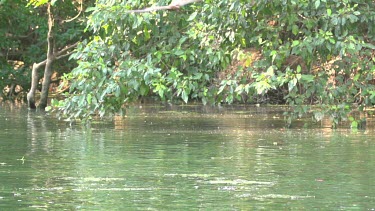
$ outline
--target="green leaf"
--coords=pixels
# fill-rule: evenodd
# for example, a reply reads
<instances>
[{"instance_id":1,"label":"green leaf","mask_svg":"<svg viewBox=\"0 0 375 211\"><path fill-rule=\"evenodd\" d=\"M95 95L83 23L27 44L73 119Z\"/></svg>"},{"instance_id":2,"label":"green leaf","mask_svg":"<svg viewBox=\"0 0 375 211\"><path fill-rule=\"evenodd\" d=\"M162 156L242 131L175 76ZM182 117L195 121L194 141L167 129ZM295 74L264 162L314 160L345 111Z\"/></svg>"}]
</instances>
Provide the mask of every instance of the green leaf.
<instances>
[{"instance_id":1,"label":"green leaf","mask_svg":"<svg viewBox=\"0 0 375 211\"><path fill-rule=\"evenodd\" d=\"M294 40L292 43L292 47L298 46L300 42L298 40Z\"/></svg>"},{"instance_id":2,"label":"green leaf","mask_svg":"<svg viewBox=\"0 0 375 211\"><path fill-rule=\"evenodd\" d=\"M358 122L356 121L352 121L351 124L351 129L358 129Z\"/></svg>"},{"instance_id":3,"label":"green leaf","mask_svg":"<svg viewBox=\"0 0 375 211\"><path fill-rule=\"evenodd\" d=\"M48 3L48 0L30 0L27 6L34 5L32 6L39 7L40 6Z\"/></svg>"},{"instance_id":4,"label":"green leaf","mask_svg":"<svg viewBox=\"0 0 375 211\"><path fill-rule=\"evenodd\" d=\"M196 10L195 12L191 14L187 20L187 21L191 21L194 20L198 13Z\"/></svg>"},{"instance_id":5,"label":"green leaf","mask_svg":"<svg viewBox=\"0 0 375 211\"><path fill-rule=\"evenodd\" d=\"M140 94L143 96L147 95L149 91L149 87L144 84L143 83L140 87Z\"/></svg>"},{"instance_id":6,"label":"green leaf","mask_svg":"<svg viewBox=\"0 0 375 211\"><path fill-rule=\"evenodd\" d=\"M292 28L292 32L295 36L296 35L299 33L299 27L297 25L293 25Z\"/></svg>"},{"instance_id":7,"label":"green leaf","mask_svg":"<svg viewBox=\"0 0 375 211\"><path fill-rule=\"evenodd\" d=\"M327 15L330 16L331 16L332 12L333 11L329 8L327 8Z\"/></svg>"},{"instance_id":8,"label":"green leaf","mask_svg":"<svg viewBox=\"0 0 375 211\"><path fill-rule=\"evenodd\" d=\"M297 82L297 78L293 78L293 79L289 81L288 86L288 88L289 92L292 91L295 86L296 86Z\"/></svg>"},{"instance_id":9,"label":"green leaf","mask_svg":"<svg viewBox=\"0 0 375 211\"><path fill-rule=\"evenodd\" d=\"M88 104L91 104L92 102L92 95L90 94L87 95L87 100Z\"/></svg>"},{"instance_id":10,"label":"green leaf","mask_svg":"<svg viewBox=\"0 0 375 211\"><path fill-rule=\"evenodd\" d=\"M360 73L357 73L353 78L354 81L358 81L358 80L361 75Z\"/></svg>"},{"instance_id":11,"label":"green leaf","mask_svg":"<svg viewBox=\"0 0 375 211\"><path fill-rule=\"evenodd\" d=\"M375 45L374 45L370 43L366 43L362 45L365 46L363 47L369 48L373 50L375 50Z\"/></svg>"},{"instance_id":12,"label":"green leaf","mask_svg":"<svg viewBox=\"0 0 375 211\"><path fill-rule=\"evenodd\" d=\"M145 39L146 41L150 39L150 35L149 31L147 27L147 25L145 25L143 30L145 37Z\"/></svg>"},{"instance_id":13,"label":"green leaf","mask_svg":"<svg viewBox=\"0 0 375 211\"><path fill-rule=\"evenodd\" d=\"M188 101L189 95L188 97L188 93L185 89L184 91L183 89L181 97L186 104Z\"/></svg>"},{"instance_id":14,"label":"green leaf","mask_svg":"<svg viewBox=\"0 0 375 211\"><path fill-rule=\"evenodd\" d=\"M227 85L221 85L217 93L217 94L221 94L224 90L226 86Z\"/></svg>"},{"instance_id":15,"label":"green leaf","mask_svg":"<svg viewBox=\"0 0 375 211\"><path fill-rule=\"evenodd\" d=\"M85 11L85 12L89 12L93 11L97 9L96 7L88 7Z\"/></svg>"},{"instance_id":16,"label":"green leaf","mask_svg":"<svg viewBox=\"0 0 375 211\"><path fill-rule=\"evenodd\" d=\"M174 53L176 56L180 56L184 54L186 52L180 49L178 49L174 51Z\"/></svg>"},{"instance_id":17,"label":"green leaf","mask_svg":"<svg viewBox=\"0 0 375 211\"><path fill-rule=\"evenodd\" d=\"M272 61L273 63L277 55L277 51L273 50L270 55L272 56Z\"/></svg>"},{"instance_id":18,"label":"green leaf","mask_svg":"<svg viewBox=\"0 0 375 211\"><path fill-rule=\"evenodd\" d=\"M204 73L195 73L193 77L193 79L198 80L202 78L203 74Z\"/></svg>"},{"instance_id":19,"label":"green leaf","mask_svg":"<svg viewBox=\"0 0 375 211\"><path fill-rule=\"evenodd\" d=\"M320 5L321 1L320 3L320 0L316 0L315 3L315 8L318 9Z\"/></svg>"},{"instance_id":20,"label":"green leaf","mask_svg":"<svg viewBox=\"0 0 375 211\"><path fill-rule=\"evenodd\" d=\"M296 69L296 71L297 73L301 73L302 67L301 69L301 65L298 65ZM300 77L301 77L300 74L298 74L299 76Z\"/></svg>"},{"instance_id":21,"label":"green leaf","mask_svg":"<svg viewBox=\"0 0 375 211\"><path fill-rule=\"evenodd\" d=\"M52 110L52 107L51 106L47 106L45 109L46 113L47 112Z\"/></svg>"},{"instance_id":22,"label":"green leaf","mask_svg":"<svg viewBox=\"0 0 375 211\"><path fill-rule=\"evenodd\" d=\"M308 82L313 82L315 78L315 76L313 75L307 75L303 74L301 77L301 80Z\"/></svg>"},{"instance_id":23,"label":"green leaf","mask_svg":"<svg viewBox=\"0 0 375 211\"><path fill-rule=\"evenodd\" d=\"M358 21L359 19L357 16L353 15L349 15L349 19L351 23L354 23Z\"/></svg>"}]
</instances>

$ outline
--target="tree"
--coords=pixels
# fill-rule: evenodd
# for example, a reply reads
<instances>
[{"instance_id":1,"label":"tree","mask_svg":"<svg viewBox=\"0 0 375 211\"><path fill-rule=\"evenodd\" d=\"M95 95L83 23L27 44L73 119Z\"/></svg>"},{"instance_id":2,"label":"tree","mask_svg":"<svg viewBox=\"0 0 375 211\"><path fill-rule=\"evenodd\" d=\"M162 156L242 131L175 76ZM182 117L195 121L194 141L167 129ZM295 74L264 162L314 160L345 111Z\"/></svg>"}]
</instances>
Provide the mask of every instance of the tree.
<instances>
[{"instance_id":1,"label":"tree","mask_svg":"<svg viewBox=\"0 0 375 211\"><path fill-rule=\"evenodd\" d=\"M53 19L53 29L51 32L53 40L49 39L53 43L55 57L54 60L53 72L58 76L71 70L75 62L59 62L57 59L63 58L66 53L72 51L77 41L88 35L83 32L84 28L83 21L84 17L82 11L85 7L90 5L94 1L85 1L84 5L82 1L57 1L51 9L51 15L47 15L47 1L30 1L17 0L13 1L2 1L0 4L0 13L2 18L0 21L0 36L1 40L0 47L0 64L1 68L0 73L0 95L5 99L10 99L21 93L26 92L30 89L31 76L33 72L33 86L29 96L31 107L35 108L34 93L40 89L39 80L44 75L36 71L47 63L46 54L47 49L48 19L49 17ZM45 93L42 101L46 102L46 95ZM40 107L44 107L43 103L39 103ZM29 71L33 66L35 71ZM58 84L58 78L53 82ZM17 92L14 91L17 86ZM49 86L45 85L46 89Z\"/></svg>"},{"instance_id":2,"label":"tree","mask_svg":"<svg viewBox=\"0 0 375 211\"><path fill-rule=\"evenodd\" d=\"M58 12L54 12L52 6L54 6L62 11L66 11L67 3L60 2L60 4L53 0L51 2L43 0L30 0L30 4L35 6L39 6L46 5L48 20L47 45L47 55L45 60L41 62L33 64L32 75L31 88L27 96L28 104L29 108L36 109L35 100L35 93L37 88L38 80L39 82L38 72L37 72L40 67L45 66L40 102L38 106L40 109L44 110L47 105L49 88L51 81L51 77L53 72L52 67L53 62L70 54L72 49L77 45L77 38L69 41L68 43L62 43L63 47L58 50L57 46L59 42L56 38L56 32L63 30L63 23L71 22L54 15L59 13ZM61 13L64 14L63 18L68 18L69 16L67 14ZM72 5L68 5L68 9L72 9ZM83 2L80 1L81 7L81 11Z\"/></svg>"},{"instance_id":3,"label":"tree","mask_svg":"<svg viewBox=\"0 0 375 211\"><path fill-rule=\"evenodd\" d=\"M0 98L2 94L4 98L12 98L16 93L14 89L16 86L20 86L23 90L27 90L29 88L30 76L28 69L30 62L36 59L39 59L41 55L38 49L40 48L41 42L38 38L38 32L43 31L43 25L40 25L42 17L36 14L36 12L26 7L27 2L20 0L16 0L12 1L0 1L0 15L1 17L0 22ZM5 87L9 88L8 94L3 92L3 91ZM40 29L35 29L37 25Z\"/></svg>"},{"instance_id":4,"label":"tree","mask_svg":"<svg viewBox=\"0 0 375 211\"><path fill-rule=\"evenodd\" d=\"M67 117L89 118L97 113L101 116L115 113L122 110L124 104L145 96L155 94L163 100L181 99L185 102L194 99L199 99L206 103L231 103L245 98L254 103L261 97L276 96L292 107L292 112L287 114L288 125L295 118L312 113L317 121L326 116L332 118L334 125L350 117L355 121L352 110L361 110L375 103L375 97L373 77L374 67L374 35L375 2L366 0L274 1L263 0L251 2L243 0L226 0L206 1L186 6L180 11L160 11L149 13L136 14L126 12L133 8L143 8L149 5L136 1L115 1L97 0L95 7L89 8L91 14L88 20L88 28L96 35L81 44L71 58L77 60L79 66L64 78L71 87L66 99L54 104ZM258 61L253 61L249 55L250 48L258 49L260 53ZM244 65L232 66L236 60ZM166 5L166 1L159 1L159 5ZM151 0L150 5L156 4Z\"/></svg>"},{"instance_id":5,"label":"tree","mask_svg":"<svg viewBox=\"0 0 375 211\"><path fill-rule=\"evenodd\" d=\"M367 107L372 106L375 102L373 74L375 68L373 59L374 51L374 27L375 1L362 1L348 0L344 1L328 0L326 1L293 1L289 3L279 2L269 2L262 5L260 1L256 8L257 16L256 30L267 62L260 66L269 73L269 77L264 77L264 74L259 74L256 78L255 87L260 87L264 91L268 91L271 87L286 88L287 92L284 96L286 103L291 106L292 110L289 114L288 125L292 119L300 117L309 113L313 113L314 118L318 121L327 116L332 119L334 128L342 120L351 119L355 122L359 121L352 111L358 110L362 111ZM285 61L292 57L300 58L300 62L295 65L285 65Z\"/></svg>"},{"instance_id":6,"label":"tree","mask_svg":"<svg viewBox=\"0 0 375 211\"><path fill-rule=\"evenodd\" d=\"M67 95L62 111L72 117L76 116L89 117L92 113L97 113L102 116L120 111L124 103L131 102L141 96L147 96L154 93L164 100L172 100L176 98L182 98L186 103L190 98L210 100L215 92L208 87L214 78L215 71L225 67L225 63L230 61L229 54L225 48L220 48L221 43L228 42L222 38L207 27L221 27L207 25L194 21L204 18L203 11L213 9L200 3L184 7L180 12L159 11L155 13L149 13L135 14L126 12L131 8L141 8L146 6L132 2L112 1L97 1L96 7L89 9L92 13L88 21L88 28L97 34L92 39L81 44L71 58L78 60L78 67L66 77L70 84L71 93Z\"/></svg>"}]
</instances>

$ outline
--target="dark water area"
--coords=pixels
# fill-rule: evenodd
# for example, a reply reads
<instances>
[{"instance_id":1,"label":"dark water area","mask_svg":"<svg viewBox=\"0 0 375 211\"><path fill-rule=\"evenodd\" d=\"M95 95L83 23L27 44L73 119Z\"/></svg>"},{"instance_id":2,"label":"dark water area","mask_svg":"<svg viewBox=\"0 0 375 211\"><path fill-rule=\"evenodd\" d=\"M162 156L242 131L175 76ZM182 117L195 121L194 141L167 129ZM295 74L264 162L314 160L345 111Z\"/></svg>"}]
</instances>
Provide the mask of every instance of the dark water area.
<instances>
[{"instance_id":1,"label":"dark water area","mask_svg":"<svg viewBox=\"0 0 375 211\"><path fill-rule=\"evenodd\" d=\"M303 130L303 122L299 122L291 129L285 129L282 113L285 108L275 107L241 107L167 106L151 105L135 106L128 109L127 117L110 120L94 121L89 127L58 120L41 112L29 111L25 108L4 103L0 108L0 210L263 210L375 210L375 129L370 127L365 130L353 131L346 129L333 130L328 127L313 126Z\"/></svg>"}]
</instances>

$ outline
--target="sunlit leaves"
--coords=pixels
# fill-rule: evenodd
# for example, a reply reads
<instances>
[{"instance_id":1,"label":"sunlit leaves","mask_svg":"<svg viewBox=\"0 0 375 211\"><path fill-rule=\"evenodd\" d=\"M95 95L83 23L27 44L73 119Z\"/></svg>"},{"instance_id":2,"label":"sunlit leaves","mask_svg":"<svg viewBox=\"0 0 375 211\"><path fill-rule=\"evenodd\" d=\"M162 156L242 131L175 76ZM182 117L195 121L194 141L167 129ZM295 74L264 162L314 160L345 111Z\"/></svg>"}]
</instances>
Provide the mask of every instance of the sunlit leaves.
<instances>
[{"instance_id":1,"label":"sunlit leaves","mask_svg":"<svg viewBox=\"0 0 375 211\"><path fill-rule=\"evenodd\" d=\"M67 103L73 108L78 105L73 103L80 102L87 107L80 114L106 114L115 112L126 103L136 99L140 96L154 95L163 100L188 102L195 99L216 103L232 103L247 95L256 98L274 92L293 108L292 117L300 117L311 111L309 104L328 105L338 105L317 110L316 120L320 120L325 116L330 116L337 121L350 111L342 101L353 103L363 99L369 104L375 100L375 96L367 82L372 81L374 40L374 18L373 3L355 4L339 1L270 1L262 0L254 2L242 1L214 1L215 7L205 2L189 7L185 7L180 11L161 11L143 14L126 13L126 10L148 6L137 1L110 1L102 0L94 7L89 9L88 29L95 34L85 47L81 47L76 53L75 59L79 59L79 66L72 72L70 80L73 88L70 96L76 100ZM259 62L250 57L238 60L242 66L228 69L232 63L233 51L236 47L242 49L255 48L260 50ZM287 60L294 56L300 60L288 63Z\"/></svg>"},{"instance_id":2,"label":"sunlit leaves","mask_svg":"<svg viewBox=\"0 0 375 211\"><path fill-rule=\"evenodd\" d=\"M315 9L318 9L321 3L321 1L319 0L315 0Z\"/></svg>"},{"instance_id":3,"label":"sunlit leaves","mask_svg":"<svg viewBox=\"0 0 375 211\"><path fill-rule=\"evenodd\" d=\"M192 13L187 20L187 21L191 21L195 19L198 13L197 11L196 11Z\"/></svg>"},{"instance_id":4,"label":"sunlit leaves","mask_svg":"<svg viewBox=\"0 0 375 211\"><path fill-rule=\"evenodd\" d=\"M46 4L50 1L48 0L29 0L29 4L27 5L32 5L36 7L38 7L42 5ZM51 1L52 5L57 1L55 0L53 0Z\"/></svg>"},{"instance_id":5,"label":"sunlit leaves","mask_svg":"<svg viewBox=\"0 0 375 211\"><path fill-rule=\"evenodd\" d=\"M332 12L333 11L329 8L327 8L327 15L330 16L331 16Z\"/></svg>"}]
</instances>

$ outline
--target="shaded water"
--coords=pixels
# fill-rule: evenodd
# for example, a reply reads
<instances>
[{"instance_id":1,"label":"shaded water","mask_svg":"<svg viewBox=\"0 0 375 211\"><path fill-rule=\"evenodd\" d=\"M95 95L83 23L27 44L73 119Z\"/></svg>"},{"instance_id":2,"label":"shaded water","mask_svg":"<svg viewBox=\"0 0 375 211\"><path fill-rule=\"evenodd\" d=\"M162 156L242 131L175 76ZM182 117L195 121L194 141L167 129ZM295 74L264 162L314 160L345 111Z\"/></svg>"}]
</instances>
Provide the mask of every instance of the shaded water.
<instances>
[{"instance_id":1,"label":"shaded water","mask_svg":"<svg viewBox=\"0 0 375 211\"><path fill-rule=\"evenodd\" d=\"M349 130L332 130L328 128L312 129L284 129L281 113L272 108L217 108L194 106L170 108L151 106L130 109L127 117L123 119L93 124L89 128L62 122L41 113L33 112L3 104L0 111L0 210L32 210L36 209L81 210L251 210L255 209L278 210L308 210L312 209L335 210L375 210L375 138L374 128L353 133Z\"/></svg>"}]
</instances>

